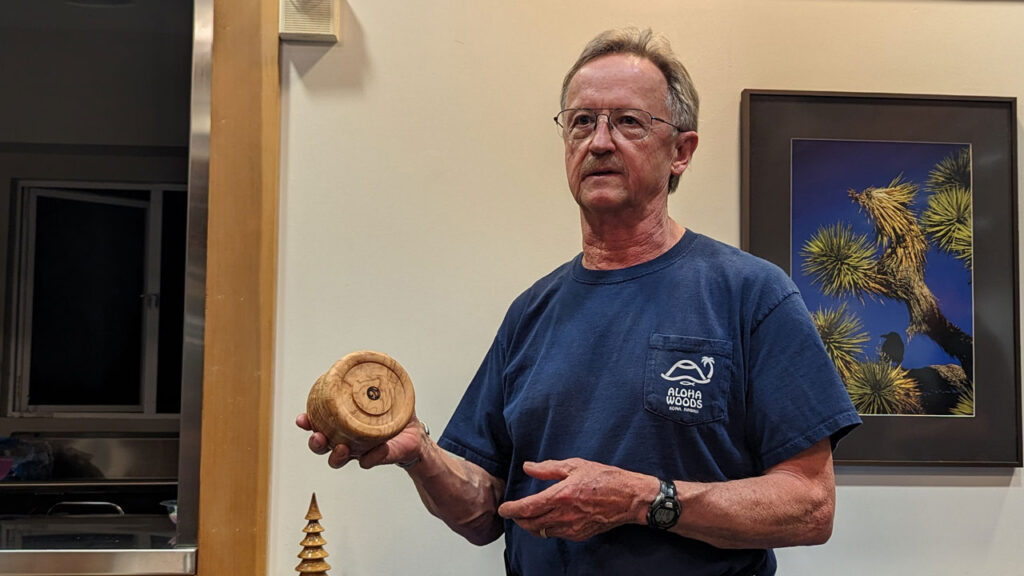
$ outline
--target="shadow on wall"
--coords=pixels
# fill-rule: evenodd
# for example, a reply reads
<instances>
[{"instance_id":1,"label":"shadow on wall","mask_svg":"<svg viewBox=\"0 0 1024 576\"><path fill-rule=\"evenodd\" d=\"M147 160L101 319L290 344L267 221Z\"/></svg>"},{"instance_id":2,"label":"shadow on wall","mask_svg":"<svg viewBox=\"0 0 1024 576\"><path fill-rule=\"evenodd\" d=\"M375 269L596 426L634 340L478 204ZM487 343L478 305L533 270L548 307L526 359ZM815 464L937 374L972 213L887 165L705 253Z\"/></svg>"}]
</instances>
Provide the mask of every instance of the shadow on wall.
<instances>
[{"instance_id":1,"label":"shadow on wall","mask_svg":"<svg viewBox=\"0 0 1024 576\"><path fill-rule=\"evenodd\" d=\"M354 91L361 92L370 68L364 38L363 29L356 15L347 2L341 0L341 32L338 44L295 41L282 41L281 53L282 82L287 83L286 70L290 67L295 69L306 86L317 91L340 92ZM318 74L315 69L322 59L324 61L323 72Z\"/></svg>"}]
</instances>

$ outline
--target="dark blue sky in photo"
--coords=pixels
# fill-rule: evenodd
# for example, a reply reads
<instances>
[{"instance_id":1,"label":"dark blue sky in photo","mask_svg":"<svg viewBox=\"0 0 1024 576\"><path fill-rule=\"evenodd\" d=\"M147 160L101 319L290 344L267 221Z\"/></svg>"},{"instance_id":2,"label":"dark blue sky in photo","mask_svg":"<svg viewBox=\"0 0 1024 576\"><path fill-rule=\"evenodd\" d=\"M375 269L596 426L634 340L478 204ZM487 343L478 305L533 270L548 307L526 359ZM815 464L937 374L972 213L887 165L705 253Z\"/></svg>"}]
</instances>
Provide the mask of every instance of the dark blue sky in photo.
<instances>
[{"instance_id":1,"label":"dark blue sky in photo","mask_svg":"<svg viewBox=\"0 0 1024 576\"><path fill-rule=\"evenodd\" d=\"M839 222L851 225L855 234L866 235L873 243L875 236L872 223L847 193L851 189L859 192L869 187L886 187L897 175L920 186L912 209L919 217L926 208L929 194L926 185L929 171L941 160L970 146L966 144L820 140L792 140L792 209L791 268L793 277L811 312L824 307L836 307L844 300L849 311L860 317L870 338L864 349L869 359L875 359L884 333L897 332L905 342L909 317L905 304L892 300L865 299L864 305L855 297L840 299L825 296L802 271L801 248L821 226L831 226ZM969 334L973 335L973 317L971 271L953 257L939 252L933 248L927 254L925 281L938 300L940 308L948 319ZM906 346L903 367L909 369L935 364L957 363L925 335L917 334Z\"/></svg>"}]
</instances>

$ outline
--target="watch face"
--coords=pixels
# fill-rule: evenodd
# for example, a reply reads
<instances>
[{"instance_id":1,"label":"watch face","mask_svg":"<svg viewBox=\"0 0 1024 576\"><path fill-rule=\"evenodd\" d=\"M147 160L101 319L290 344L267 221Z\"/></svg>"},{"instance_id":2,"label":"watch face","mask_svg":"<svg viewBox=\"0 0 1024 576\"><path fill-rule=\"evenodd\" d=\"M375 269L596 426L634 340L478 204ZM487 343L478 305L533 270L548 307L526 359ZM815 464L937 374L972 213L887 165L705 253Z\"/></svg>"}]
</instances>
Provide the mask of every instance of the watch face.
<instances>
[{"instance_id":1,"label":"watch face","mask_svg":"<svg viewBox=\"0 0 1024 576\"><path fill-rule=\"evenodd\" d=\"M678 515L678 513L675 509L662 507L654 511L654 519L657 524L662 525L672 523Z\"/></svg>"},{"instance_id":2,"label":"watch face","mask_svg":"<svg viewBox=\"0 0 1024 576\"><path fill-rule=\"evenodd\" d=\"M675 490L673 485L663 480L661 483L661 491L652 503L647 516L648 525L657 529L666 530L673 527L676 523L681 513L679 502L676 499Z\"/></svg>"}]
</instances>

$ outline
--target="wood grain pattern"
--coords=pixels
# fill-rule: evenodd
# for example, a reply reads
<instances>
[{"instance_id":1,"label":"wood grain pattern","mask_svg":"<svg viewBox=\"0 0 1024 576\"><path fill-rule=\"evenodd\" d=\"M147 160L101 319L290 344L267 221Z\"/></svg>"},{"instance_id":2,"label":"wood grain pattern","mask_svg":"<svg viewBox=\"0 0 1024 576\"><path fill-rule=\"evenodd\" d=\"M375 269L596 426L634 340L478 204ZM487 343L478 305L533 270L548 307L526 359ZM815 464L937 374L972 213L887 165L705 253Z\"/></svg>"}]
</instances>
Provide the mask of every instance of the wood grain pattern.
<instances>
[{"instance_id":1,"label":"wood grain pattern","mask_svg":"<svg viewBox=\"0 0 1024 576\"><path fill-rule=\"evenodd\" d=\"M260 576L267 574L267 523L275 304L279 145L278 4L272 0L218 0L214 3L206 319L199 505L198 574L204 576L230 574Z\"/></svg>"},{"instance_id":2,"label":"wood grain pattern","mask_svg":"<svg viewBox=\"0 0 1024 576\"><path fill-rule=\"evenodd\" d=\"M403 367L392 357L376 351L357 351L344 356L314 383L307 398L307 413L313 428L325 434L332 444L344 444L349 446L353 454L359 455L386 441L400 432L410 422L414 409L415 397L411 379Z\"/></svg>"}]
</instances>

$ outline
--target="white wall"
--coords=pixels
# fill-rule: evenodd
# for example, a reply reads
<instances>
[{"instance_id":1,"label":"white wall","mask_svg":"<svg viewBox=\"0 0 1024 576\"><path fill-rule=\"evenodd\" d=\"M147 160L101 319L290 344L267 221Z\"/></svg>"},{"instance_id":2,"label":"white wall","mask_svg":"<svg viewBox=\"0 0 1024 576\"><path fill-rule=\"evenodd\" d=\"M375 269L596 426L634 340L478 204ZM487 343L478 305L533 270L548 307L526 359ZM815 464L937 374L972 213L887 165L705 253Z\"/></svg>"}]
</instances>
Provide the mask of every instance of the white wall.
<instances>
[{"instance_id":1,"label":"white wall","mask_svg":"<svg viewBox=\"0 0 1024 576\"><path fill-rule=\"evenodd\" d=\"M674 216L686 226L737 245L740 237L739 105L742 88L1024 96L1022 67L1024 4L1018 2L855 0L650 0L646 1L348 0L342 44L335 46L284 44L282 51L282 172L270 570L288 574L296 564L310 493L318 495L335 575L421 574L462 575L499 574L501 543L478 549L462 541L424 511L410 482L398 468L332 470L305 449L306 436L292 424L314 379L346 352L366 348L389 352L407 368L416 386L418 415L440 433L481 359L510 300L534 280L579 251L578 217L565 186L560 143L552 124L562 76L586 41L601 29L627 24L653 27L667 35L693 75L703 98L698 156L671 202ZM781 574L1024 574L1024 490L1020 471L869 469L840 470L836 533L825 547L780 551Z\"/></svg>"}]
</instances>

